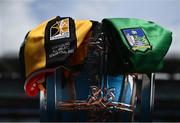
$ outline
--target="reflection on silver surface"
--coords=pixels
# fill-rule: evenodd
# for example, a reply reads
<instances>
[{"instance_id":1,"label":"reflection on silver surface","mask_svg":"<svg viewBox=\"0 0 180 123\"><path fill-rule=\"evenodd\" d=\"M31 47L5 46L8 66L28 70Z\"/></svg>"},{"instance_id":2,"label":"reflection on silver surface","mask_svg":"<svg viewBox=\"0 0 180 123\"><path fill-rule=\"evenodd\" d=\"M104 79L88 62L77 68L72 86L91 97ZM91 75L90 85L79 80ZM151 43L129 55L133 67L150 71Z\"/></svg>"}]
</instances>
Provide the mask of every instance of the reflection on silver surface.
<instances>
[{"instance_id":1,"label":"reflection on silver surface","mask_svg":"<svg viewBox=\"0 0 180 123\"><path fill-rule=\"evenodd\" d=\"M133 107L130 105L122 103L116 102L111 102L105 103L103 99L101 97L101 99L93 103L89 103L86 101L80 101L78 100L74 101L70 102L72 101L64 102L58 102L57 107L59 108L57 109L64 110L69 110L67 111L74 110L72 111L77 110L86 110L93 111L91 110L96 111L105 110L110 109L108 110L115 109L120 111L123 110L131 112L133 112L134 107Z\"/></svg>"},{"instance_id":2,"label":"reflection on silver surface","mask_svg":"<svg viewBox=\"0 0 180 123\"><path fill-rule=\"evenodd\" d=\"M103 90L99 88L96 86L91 86L91 94L90 94L88 99L86 100L81 101L79 100L70 100L65 102L59 101L57 105L59 109L64 110L99 110L110 109L123 110L132 112L134 108L133 106L126 104L118 102L115 102L115 96L114 91L115 93L115 88L108 88L107 90ZM102 95L105 91L106 93L107 94L102 96Z\"/></svg>"}]
</instances>

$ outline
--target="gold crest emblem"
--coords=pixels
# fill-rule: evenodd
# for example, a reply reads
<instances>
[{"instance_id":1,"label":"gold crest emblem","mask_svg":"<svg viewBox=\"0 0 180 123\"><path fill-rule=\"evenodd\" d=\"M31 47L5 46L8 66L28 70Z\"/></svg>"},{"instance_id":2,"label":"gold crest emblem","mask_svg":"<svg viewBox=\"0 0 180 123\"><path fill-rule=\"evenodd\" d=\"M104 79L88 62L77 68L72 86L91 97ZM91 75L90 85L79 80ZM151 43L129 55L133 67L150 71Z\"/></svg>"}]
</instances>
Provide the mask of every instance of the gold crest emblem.
<instances>
[{"instance_id":1,"label":"gold crest emblem","mask_svg":"<svg viewBox=\"0 0 180 123\"><path fill-rule=\"evenodd\" d=\"M69 28L69 18L65 18L65 19L58 21L50 28L50 40L54 40L59 39L66 38L70 37Z\"/></svg>"}]
</instances>

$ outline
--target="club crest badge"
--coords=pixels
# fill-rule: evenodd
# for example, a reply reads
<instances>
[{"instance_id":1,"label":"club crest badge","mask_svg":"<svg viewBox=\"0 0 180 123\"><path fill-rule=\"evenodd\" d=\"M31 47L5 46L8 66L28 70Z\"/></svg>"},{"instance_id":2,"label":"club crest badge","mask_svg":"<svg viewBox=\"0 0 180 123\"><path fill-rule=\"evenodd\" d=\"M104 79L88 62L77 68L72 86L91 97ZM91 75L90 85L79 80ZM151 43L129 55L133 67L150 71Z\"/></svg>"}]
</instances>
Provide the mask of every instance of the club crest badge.
<instances>
[{"instance_id":1,"label":"club crest badge","mask_svg":"<svg viewBox=\"0 0 180 123\"><path fill-rule=\"evenodd\" d=\"M50 28L50 40L54 40L59 39L66 38L70 37L69 26L69 18L65 18L65 19L58 21Z\"/></svg>"},{"instance_id":2,"label":"club crest badge","mask_svg":"<svg viewBox=\"0 0 180 123\"><path fill-rule=\"evenodd\" d=\"M136 51L145 52L151 49L152 47L149 42L144 32L141 28L130 28L126 29L122 29L122 31L129 45L133 51Z\"/></svg>"}]
</instances>

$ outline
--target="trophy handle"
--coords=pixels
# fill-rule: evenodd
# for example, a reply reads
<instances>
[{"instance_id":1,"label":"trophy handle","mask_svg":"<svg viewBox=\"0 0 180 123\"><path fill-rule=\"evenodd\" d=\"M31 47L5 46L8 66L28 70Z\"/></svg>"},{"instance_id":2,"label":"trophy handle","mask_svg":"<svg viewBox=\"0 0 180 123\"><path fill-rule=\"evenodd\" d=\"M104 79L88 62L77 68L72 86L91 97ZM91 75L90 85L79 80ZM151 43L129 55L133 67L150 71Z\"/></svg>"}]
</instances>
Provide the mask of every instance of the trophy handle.
<instances>
[{"instance_id":1,"label":"trophy handle","mask_svg":"<svg viewBox=\"0 0 180 123\"><path fill-rule=\"evenodd\" d=\"M56 90L57 92L56 87L56 73L52 74L50 76L46 77L46 92L42 90L40 92L40 121L42 122L47 121L45 122L49 121L53 121L57 118L55 118L56 114L55 116L56 108Z\"/></svg>"},{"instance_id":2,"label":"trophy handle","mask_svg":"<svg viewBox=\"0 0 180 123\"><path fill-rule=\"evenodd\" d=\"M143 74L142 81L141 97L141 119L139 120L144 121L150 121L148 122L152 121L152 114L154 106L154 102L155 86L155 73L151 73L149 74Z\"/></svg>"}]
</instances>

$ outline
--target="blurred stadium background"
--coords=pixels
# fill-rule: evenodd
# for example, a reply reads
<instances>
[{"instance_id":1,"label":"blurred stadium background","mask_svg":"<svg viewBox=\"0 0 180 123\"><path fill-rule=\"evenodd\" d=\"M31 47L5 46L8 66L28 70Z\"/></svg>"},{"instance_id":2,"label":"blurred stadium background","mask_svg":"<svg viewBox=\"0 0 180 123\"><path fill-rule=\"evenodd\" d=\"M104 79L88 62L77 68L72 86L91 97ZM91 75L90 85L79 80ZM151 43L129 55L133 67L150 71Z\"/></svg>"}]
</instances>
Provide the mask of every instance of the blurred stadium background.
<instances>
[{"instance_id":1,"label":"blurred stadium background","mask_svg":"<svg viewBox=\"0 0 180 123\"><path fill-rule=\"evenodd\" d=\"M173 40L172 45L168 53L165 58L165 64L164 68L161 72L156 74L155 91L155 105L153 115L153 121L180 121L180 47L180 17L179 13L180 1L178 0L85 0L87 1L79 0L10 0L0 0L0 121L39 121L39 97L30 98L25 95L23 85L24 87L24 82L21 80L19 67L18 54L19 48L27 32L37 25L46 20L57 15L62 16L70 16L77 19L88 19L101 21L104 17L121 17L140 18L153 21L167 28L173 32Z\"/></svg>"}]
</instances>

